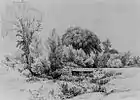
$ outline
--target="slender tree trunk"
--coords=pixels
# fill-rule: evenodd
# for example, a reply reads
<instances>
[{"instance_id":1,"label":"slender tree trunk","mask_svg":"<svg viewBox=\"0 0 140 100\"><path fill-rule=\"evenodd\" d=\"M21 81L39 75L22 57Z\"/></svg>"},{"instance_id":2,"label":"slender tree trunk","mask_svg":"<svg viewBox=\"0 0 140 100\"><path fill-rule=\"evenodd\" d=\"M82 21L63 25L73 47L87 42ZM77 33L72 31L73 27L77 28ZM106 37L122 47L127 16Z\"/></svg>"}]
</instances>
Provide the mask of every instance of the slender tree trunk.
<instances>
[{"instance_id":1,"label":"slender tree trunk","mask_svg":"<svg viewBox=\"0 0 140 100\"><path fill-rule=\"evenodd\" d=\"M30 72L32 76L39 76L39 74L34 73L31 68L31 66L30 55L28 53L26 56L27 63L26 61L27 65L27 68Z\"/></svg>"}]
</instances>

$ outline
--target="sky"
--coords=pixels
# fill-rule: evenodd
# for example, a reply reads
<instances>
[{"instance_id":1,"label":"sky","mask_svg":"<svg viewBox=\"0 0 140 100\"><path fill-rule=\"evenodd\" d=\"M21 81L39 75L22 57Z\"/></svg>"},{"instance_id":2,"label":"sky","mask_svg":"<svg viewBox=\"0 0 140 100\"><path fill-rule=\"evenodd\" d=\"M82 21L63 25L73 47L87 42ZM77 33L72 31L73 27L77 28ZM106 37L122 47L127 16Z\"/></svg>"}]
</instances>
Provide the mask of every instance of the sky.
<instances>
[{"instance_id":1,"label":"sky","mask_svg":"<svg viewBox=\"0 0 140 100\"><path fill-rule=\"evenodd\" d=\"M65 30L71 25L81 26L79 27L84 28L85 28L90 30L96 33L101 40L106 40L104 39L109 38L111 40L113 47L122 52L130 50L134 55L140 55L140 44L139 46L140 40L140 0L27 0L30 4L30 5L40 10L43 14L43 28L44 28L41 34L42 38L46 38L53 28L56 28L56 32L61 35L64 34ZM10 36L5 38L3 41L0 36L0 56L4 55L6 53L15 51L15 39L16 39L14 34L10 34ZM7 4L12 0L0 0L0 10L1 14L4 10L6 5Z\"/></svg>"}]
</instances>

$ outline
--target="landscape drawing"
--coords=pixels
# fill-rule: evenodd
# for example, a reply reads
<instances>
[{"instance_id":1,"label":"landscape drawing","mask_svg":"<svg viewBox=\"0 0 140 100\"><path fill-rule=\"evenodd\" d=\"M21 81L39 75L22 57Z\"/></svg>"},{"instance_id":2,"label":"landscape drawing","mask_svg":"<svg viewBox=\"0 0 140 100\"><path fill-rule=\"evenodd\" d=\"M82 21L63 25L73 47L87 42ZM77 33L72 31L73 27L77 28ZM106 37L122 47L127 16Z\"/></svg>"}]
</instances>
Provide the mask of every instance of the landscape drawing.
<instances>
[{"instance_id":1,"label":"landscape drawing","mask_svg":"<svg viewBox=\"0 0 140 100\"><path fill-rule=\"evenodd\" d=\"M0 100L140 100L140 44L140 1L138 0L0 0Z\"/></svg>"}]
</instances>

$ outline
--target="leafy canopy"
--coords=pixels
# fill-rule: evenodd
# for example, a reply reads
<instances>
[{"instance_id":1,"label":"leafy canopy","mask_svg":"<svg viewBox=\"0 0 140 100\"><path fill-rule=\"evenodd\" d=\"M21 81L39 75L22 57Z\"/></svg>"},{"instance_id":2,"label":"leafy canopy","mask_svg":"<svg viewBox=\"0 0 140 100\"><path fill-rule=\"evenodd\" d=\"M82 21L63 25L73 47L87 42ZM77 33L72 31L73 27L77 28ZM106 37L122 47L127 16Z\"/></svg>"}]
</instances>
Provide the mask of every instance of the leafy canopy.
<instances>
[{"instance_id":1,"label":"leafy canopy","mask_svg":"<svg viewBox=\"0 0 140 100\"><path fill-rule=\"evenodd\" d=\"M93 52L97 54L101 52L102 52L102 50L100 44L101 43L99 38L98 38L96 34L91 31L87 29L83 29L79 27L71 27L67 29L65 33L62 37L62 41L63 45L69 46L67 45L72 45L74 49L80 49L80 48L84 50L85 53L90 55L91 52Z\"/></svg>"}]
</instances>

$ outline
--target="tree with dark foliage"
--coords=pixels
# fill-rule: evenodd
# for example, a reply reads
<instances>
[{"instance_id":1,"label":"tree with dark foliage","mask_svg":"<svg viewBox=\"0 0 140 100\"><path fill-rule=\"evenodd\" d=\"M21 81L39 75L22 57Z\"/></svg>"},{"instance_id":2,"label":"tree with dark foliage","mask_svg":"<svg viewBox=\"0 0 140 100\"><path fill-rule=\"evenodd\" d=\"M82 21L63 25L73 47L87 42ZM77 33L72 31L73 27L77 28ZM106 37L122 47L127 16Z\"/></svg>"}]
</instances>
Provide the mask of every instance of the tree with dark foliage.
<instances>
[{"instance_id":1,"label":"tree with dark foliage","mask_svg":"<svg viewBox=\"0 0 140 100\"><path fill-rule=\"evenodd\" d=\"M98 54L102 52L102 50L100 44L101 43L100 40L95 33L87 29L83 29L79 27L72 27L68 28L64 35L62 37L62 41L63 45L69 46L67 45L72 45L74 49L78 49L82 48L86 54L90 55L91 52L95 52L93 53Z\"/></svg>"},{"instance_id":2,"label":"tree with dark foliage","mask_svg":"<svg viewBox=\"0 0 140 100\"><path fill-rule=\"evenodd\" d=\"M47 41L48 45L48 50L49 54L48 55L48 59L50 62L50 67L51 73L49 74L53 74L51 76L56 79L57 78L61 76L60 70L59 72L58 70L62 68L63 64L62 63L62 54L63 50L61 41L60 37L56 34L55 29L53 29L50 38L49 36Z\"/></svg>"}]
</instances>

